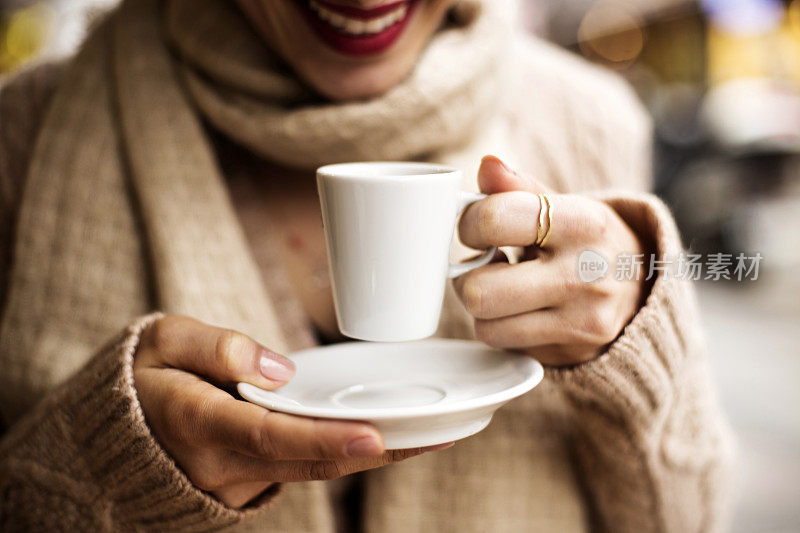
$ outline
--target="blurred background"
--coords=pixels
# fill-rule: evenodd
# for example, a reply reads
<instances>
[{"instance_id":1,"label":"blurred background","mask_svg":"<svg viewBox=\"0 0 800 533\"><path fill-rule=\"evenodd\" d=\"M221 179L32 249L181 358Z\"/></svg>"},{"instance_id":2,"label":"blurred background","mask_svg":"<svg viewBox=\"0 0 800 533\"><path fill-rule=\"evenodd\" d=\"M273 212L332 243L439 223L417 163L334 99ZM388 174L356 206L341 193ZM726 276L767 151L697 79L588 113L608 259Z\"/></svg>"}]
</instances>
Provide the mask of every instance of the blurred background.
<instances>
[{"instance_id":1,"label":"blurred background","mask_svg":"<svg viewBox=\"0 0 800 533\"><path fill-rule=\"evenodd\" d=\"M800 275L800 163L800 0L525 0L523 12L528 30L626 77L654 118L655 130L654 167L657 193L671 205L688 247L695 253L762 254L758 281L701 281L697 283L719 395L738 437L740 464L733 532L800 532ZM115 4L117 0L0 0L0 80L28 63L68 56L81 41L91 21Z\"/></svg>"}]
</instances>

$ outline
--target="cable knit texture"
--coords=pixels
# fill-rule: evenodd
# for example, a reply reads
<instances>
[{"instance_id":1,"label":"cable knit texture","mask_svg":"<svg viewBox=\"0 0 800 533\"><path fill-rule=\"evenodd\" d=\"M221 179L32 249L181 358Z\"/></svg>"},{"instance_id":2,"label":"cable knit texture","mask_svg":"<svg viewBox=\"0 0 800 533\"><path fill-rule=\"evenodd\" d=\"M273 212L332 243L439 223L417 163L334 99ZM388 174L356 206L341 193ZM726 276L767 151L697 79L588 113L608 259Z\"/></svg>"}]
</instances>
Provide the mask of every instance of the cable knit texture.
<instances>
[{"instance_id":1,"label":"cable knit texture","mask_svg":"<svg viewBox=\"0 0 800 533\"><path fill-rule=\"evenodd\" d=\"M319 100L274 58L227 0L127 0L94 30L76 57L64 65L41 67L21 74L0 90L0 294L3 310L0 334L0 410L6 430L0 442L0 529L17 531L96 530L213 530L326 532L334 530L336 505L325 482L295 483L271 489L242 509L231 509L193 485L154 439L144 419L132 381L132 363L140 332L162 312L184 314L245 332L275 350L286 352L314 343L310 325L271 251L263 191L252 178L279 179L287 166L304 173L321 163L360 159L435 160L460 166L473 190L479 156L493 152L561 191L586 191L609 203L659 254L679 251L680 240L667 208L647 193L649 124L627 88L614 76L512 30L509 1L475 0L458 2L448 25L433 38L412 75L388 94L368 101L334 104ZM606 353L593 362L570 369L551 369L539 388L501 409L488 429L444 452L429 454L363 474L359 523L367 532L572 531L712 531L724 528L730 438L711 392L690 284L659 276L643 308ZM472 338L471 322L449 287L438 336ZM264 159L257 172L219 152L209 128Z\"/></svg>"}]
</instances>

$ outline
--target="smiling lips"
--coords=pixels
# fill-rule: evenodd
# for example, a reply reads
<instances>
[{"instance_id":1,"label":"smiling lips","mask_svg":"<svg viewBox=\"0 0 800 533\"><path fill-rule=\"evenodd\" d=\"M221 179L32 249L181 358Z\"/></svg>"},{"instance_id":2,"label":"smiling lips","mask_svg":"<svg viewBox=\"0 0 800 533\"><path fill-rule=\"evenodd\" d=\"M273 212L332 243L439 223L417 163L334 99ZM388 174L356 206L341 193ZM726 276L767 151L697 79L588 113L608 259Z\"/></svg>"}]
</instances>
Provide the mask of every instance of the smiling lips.
<instances>
[{"instance_id":1,"label":"smiling lips","mask_svg":"<svg viewBox=\"0 0 800 533\"><path fill-rule=\"evenodd\" d=\"M375 55L387 50L401 36L418 0L407 0L394 2L370 9L338 5L324 0L298 0L297 4L300 8L305 18L318 37L335 50L346 55L359 56Z\"/></svg>"}]
</instances>

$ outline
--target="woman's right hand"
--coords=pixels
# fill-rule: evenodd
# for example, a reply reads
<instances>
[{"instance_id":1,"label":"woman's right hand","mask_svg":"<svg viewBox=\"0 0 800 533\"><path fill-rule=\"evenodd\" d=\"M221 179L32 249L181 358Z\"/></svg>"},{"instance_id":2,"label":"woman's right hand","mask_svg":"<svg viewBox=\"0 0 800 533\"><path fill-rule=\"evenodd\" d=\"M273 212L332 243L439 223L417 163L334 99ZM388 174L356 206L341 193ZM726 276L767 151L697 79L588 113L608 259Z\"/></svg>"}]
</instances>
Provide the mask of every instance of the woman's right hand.
<instances>
[{"instance_id":1,"label":"woman's right hand","mask_svg":"<svg viewBox=\"0 0 800 533\"><path fill-rule=\"evenodd\" d=\"M264 491L271 483L330 479L381 466L445 446L386 452L381 434L373 427L365 423L312 419L270 411L250 403L238 400L212 383L247 382L270 391L284 384L294 375L294 365L290 360L261 346L244 334L211 326L187 317L169 316L157 320L143 332L134 362L135 387L147 421L157 439L197 487L211 493L230 506L240 507Z\"/></svg>"}]
</instances>

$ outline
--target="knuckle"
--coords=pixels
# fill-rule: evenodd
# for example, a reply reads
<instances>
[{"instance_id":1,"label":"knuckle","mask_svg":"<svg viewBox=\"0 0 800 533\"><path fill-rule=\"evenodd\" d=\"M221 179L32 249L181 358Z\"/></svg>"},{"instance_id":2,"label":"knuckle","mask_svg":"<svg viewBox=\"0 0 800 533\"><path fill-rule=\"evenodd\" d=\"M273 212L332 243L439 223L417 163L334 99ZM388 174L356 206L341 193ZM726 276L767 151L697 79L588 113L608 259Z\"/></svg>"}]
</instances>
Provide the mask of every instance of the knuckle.
<instances>
[{"instance_id":1,"label":"knuckle","mask_svg":"<svg viewBox=\"0 0 800 533\"><path fill-rule=\"evenodd\" d=\"M485 294L483 285L474 273L468 273L461 286L461 296L462 302L466 310L472 315L477 317L481 317L486 313L485 304Z\"/></svg>"},{"instance_id":2,"label":"knuckle","mask_svg":"<svg viewBox=\"0 0 800 533\"><path fill-rule=\"evenodd\" d=\"M579 279L574 273L571 272L563 276L561 281L565 294L572 296L583 294L591 284L586 283Z\"/></svg>"},{"instance_id":3,"label":"knuckle","mask_svg":"<svg viewBox=\"0 0 800 533\"><path fill-rule=\"evenodd\" d=\"M279 455L278 447L274 438L271 432L266 425L262 423L255 426L248 437L251 439L250 448L256 451L257 454L267 459L277 459ZM263 416L262 421L271 415L268 410Z\"/></svg>"},{"instance_id":4,"label":"knuckle","mask_svg":"<svg viewBox=\"0 0 800 533\"><path fill-rule=\"evenodd\" d=\"M221 473L225 470L214 460L201 460L199 465L194 469L189 477L195 486L205 491L212 491L222 487L225 483L224 475Z\"/></svg>"},{"instance_id":5,"label":"knuckle","mask_svg":"<svg viewBox=\"0 0 800 533\"><path fill-rule=\"evenodd\" d=\"M209 474L207 468L202 467L188 474L193 484L198 488L205 491L210 491L216 489L216 482Z\"/></svg>"},{"instance_id":6,"label":"knuckle","mask_svg":"<svg viewBox=\"0 0 800 533\"><path fill-rule=\"evenodd\" d=\"M145 331L142 336L142 344L157 353L169 353L176 342L176 326L182 319L182 317L174 316L167 316L154 321Z\"/></svg>"},{"instance_id":7,"label":"knuckle","mask_svg":"<svg viewBox=\"0 0 800 533\"><path fill-rule=\"evenodd\" d=\"M319 461L317 462L310 462L306 464L304 468L305 472L303 477L310 480L329 480L339 478L346 474L346 473L342 465L336 461Z\"/></svg>"},{"instance_id":8,"label":"knuckle","mask_svg":"<svg viewBox=\"0 0 800 533\"><path fill-rule=\"evenodd\" d=\"M580 233L586 236L595 242L602 242L608 230L610 220L609 213L604 205L598 206L592 205L592 207L585 209L583 215L580 219L579 228Z\"/></svg>"},{"instance_id":9,"label":"knuckle","mask_svg":"<svg viewBox=\"0 0 800 533\"><path fill-rule=\"evenodd\" d=\"M597 306L586 314L583 330L586 335L594 342L600 344L606 344L612 341L616 336L616 320L615 315L611 309L605 306Z\"/></svg>"},{"instance_id":10,"label":"knuckle","mask_svg":"<svg viewBox=\"0 0 800 533\"><path fill-rule=\"evenodd\" d=\"M419 453L418 449L406 449L404 450L391 450L389 453L389 458L388 458L390 462L399 462L409 458L418 454Z\"/></svg>"},{"instance_id":11,"label":"knuckle","mask_svg":"<svg viewBox=\"0 0 800 533\"><path fill-rule=\"evenodd\" d=\"M239 367L239 363L245 353L250 341L244 334L231 330L225 330L218 336L214 352L216 365L219 371L224 372L225 375L234 376Z\"/></svg>"},{"instance_id":12,"label":"knuckle","mask_svg":"<svg viewBox=\"0 0 800 533\"><path fill-rule=\"evenodd\" d=\"M578 264L578 259L576 255L574 262L562 262L558 268L558 282L563 293L568 296L573 296L577 294L581 294L587 287L592 285L581 280L574 265Z\"/></svg>"},{"instance_id":13,"label":"knuckle","mask_svg":"<svg viewBox=\"0 0 800 533\"><path fill-rule=\"evenodd\" d=\"M307 462L305 463L301 463L300 467L300 473L299 477L302 479L312 481L324 479L320 476L321 472L321 464L316 462Z\"/></svg>"},{"instance_id":14,"label":"knuckle","mask_svg":"<svg viewBox=\"0 0 800 533\"><path fill-rule=\"evenodd\" d=\"M336 479L344 476L348 474L348 471L340 461L332 461L324 463L327 465L325 471L326 475L326 479Z\"/></svg>"},{"instance_id":15,"label":"knuckle","mask_svg":"<svg viewBox=\"0 0 800 533\"><path fill-rule=\"evenodd\" d=\"M502 231L502 201L495 198L490 198L480 205L478 213L479 234L483 242L490 244L497 243Z\"/></svg>"},{"instance_id":16,"label":"knuckle","mask_svg":"<svg viewBox=\"0 0 800 533\"><path fill-rule=\"evenodd\" d=\"M577 195L562 195L564 216L560 217L558 224L558 228L564 237L576 243L584 244L597 242L596 235L604 230L607 223L603 204L598 205L598 202Z\"/></svg>"},{"instance_id":17,"label":"knuckle","mask_svg":"<svg viewBox=\"0 0 800 533\"><path fill-rule=\"evenodd\" d=\"M496 327L494 325L491 321L487 320L476 319L474 323L475 335L477 339L492 347L498 347Z\"/></svg>"},{"instance_id":18,"label":"knuckle","mask_svg":"<svg viewBox=\"0 0 800 533\"><path fill-rule=\"evenodd\" d=\"M167 407L166 412L166 417L170 431L174 439L180 442L188 444L192 443L194 439L195 433L192 429L198 424L199 409L196 399L187 395L182 395L171 401L171 407Z\"/></svg>"},{"instance_id":19,"label":"knuckle","mask_svg":"<svg viewBox=\"0 0 800 533\"><path fill-rule=\"evenodd\" d=\"M313 457L320 458L325 458L333 455L331 450L332 446L331 446L320 436L312 437L309 444L311 453ZM314 421L315 424L318 421Z\"/></svg>"},{"instance_id":20,"label":"knuckle","mask_svg":"<svg viewBox=\"0 0 800 533\"><path fill-rule=\"evenodd\" d=\"M219 407L219 395L214 394L206 395L194 395L188 396L180 402L176 419L176 433L180 437L181 441L190 444L199 444L208 436L208 432L212 430L209 424L215 419L215 412Z\"/></svg>"},{"instance_id":21,"label":"knuckle","mask_svg":"<svg viewBox=\"0 0 800 533\"><path fill-rule=\"evenodd\" d=\"M615 292L615 287L610 280L608 274L605 277L595 281L596 282L586 284L586 290L588 290L591 297L601 305L609 305L613 300Z\"/></svg>"},{"instance_id":22,"label":"knuckle","mask_svg":"<svg viewBox=\"0 0 800 533\"><path fill-rule=\"evenodd\" d=\"M586 349L578 353L572 355L572 359L571 364L580 364L587 363L593 360L600 355L599 351L596 349Z\"/></svg>"}]
</instances>

